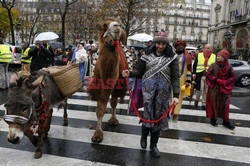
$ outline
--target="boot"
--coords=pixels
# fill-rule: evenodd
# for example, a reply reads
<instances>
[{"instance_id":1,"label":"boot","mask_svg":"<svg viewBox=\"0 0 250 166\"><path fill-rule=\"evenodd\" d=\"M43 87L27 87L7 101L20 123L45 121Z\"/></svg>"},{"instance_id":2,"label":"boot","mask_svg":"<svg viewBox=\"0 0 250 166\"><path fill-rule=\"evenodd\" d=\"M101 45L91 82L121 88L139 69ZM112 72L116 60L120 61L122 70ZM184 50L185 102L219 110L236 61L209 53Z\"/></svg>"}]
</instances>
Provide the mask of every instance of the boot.
<instances>
[{"instance_id":1,"label":"boot","mask_svg":"<svg viewBox=\"0 0 250 166\"><path fill-rule=\"evenodd\" d=\"M173 121L176 122L177 122L179 117L178 114L174 114L173 117Z\"/></svg>"},{"instance_id":2,"label":"boot","mask_svg":"<svg viewBox=\"0 0 250 166\"><path fill-rule=\"evenodd\" d=\"M210 124L215 127L219 126L218 125L216 121L216 119L212 118L210 118Z\"/></svg>"},{"instance_id":3,"label":"boot","mask_svg":"<svg viewBox=\"0 0 250 166\"><path fill-rule=\"evenodd\" d=\"M223 124L222 125L227 128L231 130L234 130L235 128L235 126L231 125L229 121L223 121Z\"/></svg>"},{"instance_id":4,"label":"boot","mask_svg":"<svg viewBox=\"0 0 250 166\"><path fill-rule=\"evenodd\" d=\"M196 110L197 108L198 110L198 101L196 100L194 105Z\"/></svg>"},{"instance_id":5,"label":"boot","mask_svg":"<svg viewBox=\"0 0 250 166\"><path fill-rule=\"evenodd\" d=\"M151 133L150 145L151 153L152 155L158 158L160 157L160 153L157 147L158 139L159 141L160 131L156 131L158 132Z\"/></svg>"},{"instance_id":6,"label":"boot","mask_svg":"<svg viewBox=\"0 0 250 166\"><path fill-rule=\"evenodd\" d=\"M147 137L149 133L150 129L146 127L143 125L142 126L142 133L140 142L142 149L146 149L147 145Z\"/></svg>"},{"instance_id":7,"label":"boot","mask_svg":"<svg viewBox=\"0 0 250 166\"><path fill-rule=\"evenodd\" d=\"M198 103L200 99L201 93L201 92L202 91L198 90L197 89L196 94L195 107L195 109L198 109Z\"/></svg>"}]
</instances>

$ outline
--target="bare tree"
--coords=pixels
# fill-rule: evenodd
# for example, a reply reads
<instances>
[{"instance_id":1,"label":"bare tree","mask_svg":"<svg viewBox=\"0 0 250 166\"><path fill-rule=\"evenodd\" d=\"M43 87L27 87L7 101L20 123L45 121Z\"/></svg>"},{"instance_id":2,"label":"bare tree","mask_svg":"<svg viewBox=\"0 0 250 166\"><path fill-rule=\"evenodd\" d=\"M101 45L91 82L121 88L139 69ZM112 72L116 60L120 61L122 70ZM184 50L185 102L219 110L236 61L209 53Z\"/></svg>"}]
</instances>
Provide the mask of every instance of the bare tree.
<instances>
[{"instance_id":1,"label":"bare tree","mask_svg":"<svg viewBox=\"0 0 250 166\"><path fill-rule=\"evenodd\" d=\"M153 0L149 1L143 0L103 0L103 3L99 3L97 8L98 8L97 12L96 13L96 18L103 19L107 17L114 17L119 18L124 26L125 32L126 30L127 37L143 29L144 28L143 26L146 21L152 19L150 18L154 18L156 21L160 16L164 15L163 14L160 9L164 9L165 8L167 4L174 3L182 3L185 1L181 0Z\"/></svg>"},{"instance_id":2,"label":"bare tree","mask_svg":"<svg viewBox=\"0 0 250 166\"><path fill-rule=\"evenodd\" d=\"M96 24L95 13L95 8L94 10L95 4L94 6L94 1L84 0L79 0L78 2L71 6L70 13L67 17L66 21L67 27L67 31L72 33L68 33L71 34L71 39L73 39L73 43L79 42L79 40L83 40L87 43L88 40L91 39L95 38L94 32ZM74 22L74 24L71 23Z\"/></svg>"},{"instance_id":3,"label":"bare tree","mask_svg":"<svg viewBox=\"0 0 250 166\"><path fill-rule=\"evenodd\" d=\"M61 36L63 47L64 49L65 47L65 24L66 16L69 10L69 7L73 4L79 0L56 0L56 4L59 10L60 18L61 16Z\"/></svg>"},{"instance_id":4,"label":"bare tree","mask_svg":"<svg viewBox=\"0 0 250 166\"><path fill-rule=\"evenodd\" d=\"M36 2L35 11L36 9L35 16L34 13L32 13L33 15L34 16L30 17L32 19L28 22L31 23L30 27L29 27L30 29L28 42L30 43L33 42L34 36L36 35L35 28L39 20L41 12L44 9L45 5L45 0L38 0L38 2Z\"/></svg>"},{"instance_id":5,"label":"bare tree","mask_svg":"<svg viewBox=\"0 0 250 166\"><path fill-rule=\"evenodd\" d=\"M9 21L11 30L12 42L13 45L15 45L15 40L14 25L11 11L14 6L15 2L15 0L0 0L0 4L1 3L3 8L5 8L8 12Z\"/></svg>"}]
</instances>

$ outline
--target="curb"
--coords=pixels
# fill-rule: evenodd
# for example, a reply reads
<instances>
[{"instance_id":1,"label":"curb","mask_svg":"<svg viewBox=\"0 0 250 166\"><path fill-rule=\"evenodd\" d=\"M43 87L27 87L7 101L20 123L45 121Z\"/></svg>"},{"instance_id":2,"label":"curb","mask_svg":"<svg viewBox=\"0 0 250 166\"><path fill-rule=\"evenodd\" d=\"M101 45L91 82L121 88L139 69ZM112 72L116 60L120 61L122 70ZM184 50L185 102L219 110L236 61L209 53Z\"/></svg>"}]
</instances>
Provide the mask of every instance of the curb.
<instances>
[{"instance_id":1,"label":"curb","mask_svg":"<svg viewBox=\"0 0 250 166\"><path fill-rule=\"evenodd\" d=\"M230 95L230 96L235 97L243 97L250 96L250 90L246 88L237 88L233 89L233 90Z\"/></svg>"}]
</instances>

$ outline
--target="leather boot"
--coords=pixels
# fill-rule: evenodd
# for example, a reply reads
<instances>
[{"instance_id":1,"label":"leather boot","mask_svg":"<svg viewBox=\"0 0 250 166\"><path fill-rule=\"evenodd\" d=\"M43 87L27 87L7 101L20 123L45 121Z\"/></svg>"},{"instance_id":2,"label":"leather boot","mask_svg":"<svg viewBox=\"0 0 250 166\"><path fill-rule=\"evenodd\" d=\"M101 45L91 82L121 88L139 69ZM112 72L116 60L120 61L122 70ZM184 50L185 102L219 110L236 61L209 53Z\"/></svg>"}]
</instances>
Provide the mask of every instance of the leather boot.
<instances>
[{"instance_id":1,"label":"leather boot","mask_svg":"<svg viewBox=\"0 0 250 166\"><path fill-rule=\"evenodd\" d=\"M231 125L229 121L224 121L223 119L223 124L222 125L227 128L231 130L234 130L235 128L235 126Z\"/></svg>"},{"instance_id":2,"label":"leather boot","mask_svg":"<svg viewBox=\"0 0 250 166\"><path fill-rule=\"evenodd\" d=\"M173 117L173 121L176 122L177 122L179 117L178 114L174 114Z\"/></svg>"},{"instance_id":3,"label":"leather boot","mask_svg":"<svg viewBox=\"0 0 250 166\"><path fill-rule=\"evenodd\" d=\"M147 137L149 133L150 129L151 128L148 128L143 125L142 126L141 130L142 129L141 139L140 142L142 149L145 149L147 146Z\"/></svg>"},{"instance_id":4,"label":"leather boot","mask_svg":"<svg viewBox=\"0 0 250 166\"><path fill-rule=\"evenodd\" d=\"M197 89L196 94L195 107L195 109L198 109L198 103L200 99L201 93L201 92L202 91L198 90Z\"/></svg>"},{"instance_id":5,"label":"leather boot","mask_svg":"<svg viewBox=\"0 0 250 166\"><path fill-rule=\"evenodd\" d=\"M212 118L210 118L210 124L215 127L219 126L218 125L216 121L216 119Z\"/></svg>"},{"instance_id":6,"label":"leather boot","mask_svg":"<svg viewBox=\"0 0 250 166\"><path fill-rule=\"evenodd\" d=\"M150 145L151 153L152 155L158 158L160 157L160 153L157 147L158 139L159 141L160 131L156 131L158 132L151 133Z\"/></svg>"}]
</instances>

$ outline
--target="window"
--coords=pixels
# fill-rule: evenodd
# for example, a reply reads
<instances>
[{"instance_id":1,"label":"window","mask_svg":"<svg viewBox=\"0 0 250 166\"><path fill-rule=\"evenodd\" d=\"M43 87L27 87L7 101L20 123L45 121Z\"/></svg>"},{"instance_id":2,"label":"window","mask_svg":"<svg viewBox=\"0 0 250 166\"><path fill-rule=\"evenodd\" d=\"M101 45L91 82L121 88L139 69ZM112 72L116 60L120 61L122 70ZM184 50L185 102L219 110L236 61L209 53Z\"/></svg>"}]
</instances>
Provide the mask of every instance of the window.
<instances>
[{"instance_id":1,"label":"window","mask_svg":"<svg viewBox=\"0 0 250 166\"><path fill-rule=\"evenodd\" d=\"M230 22L236 21L235 20L235 11L231 11L230 14L229 18L230 16Z\"/></svg>"},{"instance_id":2,"label":"window","mask_svg":"<svg viewBox=\"0 0 250 166\"><path fill-rule=\"evenodd\" d=\"M234 4L236 0L230 0L230 4Z\"/></svg>"},{"instance_id":3,"label":"window","mask_svg":"<svg viewBox=\"0 0 250 166\"><path fill-rule=\"evenodd\" d=\"M244 14L248 15L249 13L250 15L250 9L249 11L250 6L250 2L248 1L246 1L244 6L245 6Z\"/></svg>"},{"instance_id":4,"label":"window","mask_svg":"<svg viewBox=\"0 0 250 166\"><path fill-rule=\"evenodd\" d=\"M241 62L230 60L229 63L230 63L232 67L238 67L243 65L245 65Z\"/></svg>"},{"instance_id":5,"label":"window","mask_svg":"<svg viewBox=\"0 0 250 166\"><path fill-rule=\"evenodd\" d=\"M186 25L186 19L184 19L183 22L184 25Z\"/></svg>"}]
</instances>

